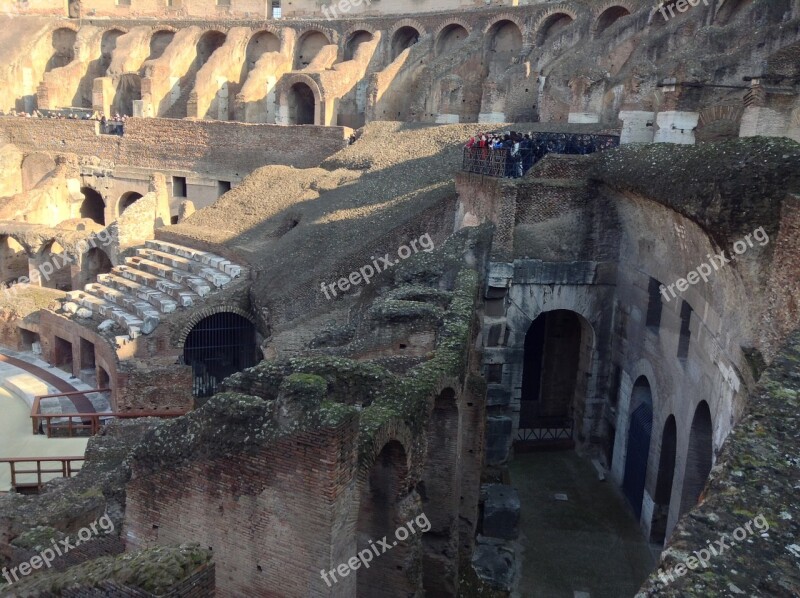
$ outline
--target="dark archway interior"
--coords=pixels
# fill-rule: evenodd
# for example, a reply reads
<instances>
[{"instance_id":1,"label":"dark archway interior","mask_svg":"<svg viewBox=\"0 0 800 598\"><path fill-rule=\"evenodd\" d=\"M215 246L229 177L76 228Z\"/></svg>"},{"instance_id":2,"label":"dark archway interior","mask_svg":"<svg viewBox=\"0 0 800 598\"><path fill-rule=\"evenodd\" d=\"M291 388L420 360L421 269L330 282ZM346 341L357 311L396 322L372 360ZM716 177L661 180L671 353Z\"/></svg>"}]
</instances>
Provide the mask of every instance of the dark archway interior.
<instances>
[{"instance_id":1,"label":"dark archway interior","mask_svg":"<svg viewBox=\"0 0 800 598\"><path fill-rule=\"evenodd\" d=\"M98 247L94 247L88 251L84 259L84 266L86 274L86 283L94 282L99 274L105 274L110 272L113 268L113 264L104 250Z\"/></svg>"},{"instance_id":2,"label":"dark archway interior","mask_svg":"<svg viewBox=\"0 0 800 598\"><path fill-rule=\"evenodd\" d=\"M391 48L391 56L392 60L396 59L404 50L416 44L419 40L420 34L418 30L410 26L404 26L396 31L392 39Z\"/></svg>"},{"instance_id":3,"label":"dark archway interior","mask_svg":"<svg viewBox=\"0 0 800 598\"><path fill-rule=\"evenodd\" d=\"M525 342L520 419L519 428L535 428L548 421L570 419L573 415L573 401L575 397L580 357L581 335L581 326L577 315L564 309L541 314L532 324L527 333Z\"/></svg>"},{"instance_id":4,"label":"dark archway interior","mask_svg":"<svg viewBox=\"0 0 800 598\"><path fill-rule=\"evenodd\" d=\"M221 312L204 318L193 327L186 339L183 353L184 363L193 367L193 396L198 397L207 397L213 395L219 384L227 377L246 368L251 367L256 363L256 350L255 327L246 317L230 312Z\"/></svg>"},{"instance_id":5,"label":"dark archway interior","mask_svg":"<svg viewBox=\"0 0 800 598\"><path fill-rule=\"evenodd\" d=\"M147 60L154 60L162 56L164 52L174 38L175 33L167 30L161 30L153 33L151 37L149 46L150 52Z\"/></svg>"},{"instance_id":6,"label":"dark archway interior","mask_svg":"<svg viewBox=\"0 0 800 598\"><path fill-rule=\"evenodd\" d=\"M53 53L46 66L45 71L48 72L56 68L63 67L72 62L74 55L74 46L76 41L77 33L71 29L61 28L52 32L52 41Z\"/></svg>"},{"instance_id":7,"label":"dark archway interior","mask_svg":"<svg viewBox=\"0 0 800 598\"><path fill-rule=\"evenodd\" d=\"M138 200L142 198L142 194L135 192L128 192L124 194L120 197L119 213L121 214L129 207Z\"/></svg>"},{"instance_id":8,"label":"dark archway interior","mask_svg":"<svg viewBox=\"0 0 800 598\"><path fill-rule=\"evenodd\" d=\"M309 65L317 55L323 47L330 44L328 38L322 33L318 31L312 31L307 33L303 36L298 44L294 68L296 70L301 70Z\"/></svg>"},{"instance_id":9,"label":"dark archway interior","mask_svg":"<svg viewBox=\"0 0 800 598\"><path fill-rule=\"evenodd\" d=\"M672 491L677 448L677 433L675 417L670 415L664 427L654 501L655 502L651 526L650 541L657 544L663 544L666 539L666 535L670 502Z\"/></svg>"},{"instance_id":10,"label":"dark archway interior","mask_svg":"<svg viewBox=\"0 0 800 598\"><path fill-rule=\"evenodd\" d=\"M196 53L195 65L197 69L203 66L217 49L223 45L226 39L226 35L220 32L211 30L204 33L198 41L196 47Z\"/></svg>"},{"instance_id":11,"label":"dark archway interior","mask_svg":"<svg viewBox=\"0 0 800 598\"><path fill-rule=\"evenodd\" d=\"M442 30L436 42L436 54L440 55L454 50L464 43L468 35L467 30L462 26L458 24L451 24Z\"/></svg>"},{"instance_id":12,"label":"dark archway interior","mask_svg":"<svg viewBox=\"0 0 800 598\"><path fill-rule=\"evenodd\" d=\"M0 283L9 284L16 282L21 277L28 277L29 273L29 264L28 257L24 249L16 240L9 236L3 235L0 239L0 266L1 278Z\"/></svg>"},{"instance_id":13,"label":"dark archway interior","mask_svg":"<svg viewBox=\"0 0 800 598\"><path fill-rule=\"evenodd\" d=\"M373 35L367 31L361 30L353 33L348 40L345 47L344 58L345 61L353 59L357 49L360 44L374 40L373 39Z\"/></svg>"},{"instance_id":14,"label":"dark archway interior","mask_svg":"<svg viewBox=\"0 0 800 598\"><path fill-rule=\"evenodd\" d=\"M519 28L514 22L507 20L503 20L494 24L490 30L488 44L488 54L487 58L489 65L490 72L501 71L511 65L520 52L522 47L522 33Z\"/></svg>"},{"instance_id":15,"label":"dark archway interior","mask_svg":"<svg viewBox=\"0 0 800 598\"><path fill-rule=\"evenodd\" d=\"M105 225L105 214L104 216L105 204L103 198L97 191L88 187L82 187L81 192L85 198L80 207L80 218L88 218L101 225Z\"/></svg>"},{"instance_id":16,"label":"dark archway interior","mask_svg":"<svg viewBox=\"0 0 800 598\"><path fill-rule=\"evenodd\" d=\"M573 18L569 15L565 13L559 13L551 16L543 23L537 37L537 45L544 45L548 40L552 40L573 22Z\"/></svg>"},{"instance_id":17,"label":"dark archway interior","mask_svg":"<svg viewBox=\"0 0 800 598\"><path fill-rule=\"evenodd\" d=\"M620 6L614 6L605 10L598 18L596 29L597 34L600 35L612 25L622 18L631 14L627 8Z\"/></svg>"},{"instance_id":18,"label":"dark archway interior","mask_svg":"<svg viewBox=\"0 0 800 598\"><path fill-rule=\"evenodd\" d=\"M102 37L101 44L101 56L100 63L102 72L105 73L111 63L113 52L116 47L119 36L125 35L123 31L116 29L112 29L105 32Z\"/></svg>"},{"instance_id":19,"label":"dark archway interior","mask_svg":"<svg viewBox=\"0 0 800 598\"><path fill-rule=\"evenodd\" d=\"M120 76L117 91L114 100L114 112L122 115L133 116L133 101L141 99L141 77L136 73L127 73Z\"/></svg>"},{"instance_id":20,"label":"dark archway interior","mask_svg":"<svg viewBox=\"0 0 800 598\"><path fill-rule=\"evenodd\" d=\"M641 515L652 431L653 411L652 396L650 386L646 378L640 377L634 385L630 405L630 420L628 434L625 467L622 489L638 519Z\"/></svg>"},{"instance_id":21,"label":"dark archway interior","mask_svg":"<svg viewBox=\"0 0 800 598\"><path fill-rule=\"evenodd\" d=\"M289 91L289 124L296 125L315 124L315 100L313 92L307 84L303 83L295 83Z\"/></svg>"},{"instance_id":22,"label":"dark archway interior","mask_svg":"<svg viewBox=\"0 0 800 598\"><path fill-rule=\"evenodd\" d=\"M699 500L712 467L713 451L712 437L713 429L709 405L703 400L698 406L695 412L691 427L685 472L682 491L680 513L683 514L695 506Z\"/></svg>"}]
</instances>

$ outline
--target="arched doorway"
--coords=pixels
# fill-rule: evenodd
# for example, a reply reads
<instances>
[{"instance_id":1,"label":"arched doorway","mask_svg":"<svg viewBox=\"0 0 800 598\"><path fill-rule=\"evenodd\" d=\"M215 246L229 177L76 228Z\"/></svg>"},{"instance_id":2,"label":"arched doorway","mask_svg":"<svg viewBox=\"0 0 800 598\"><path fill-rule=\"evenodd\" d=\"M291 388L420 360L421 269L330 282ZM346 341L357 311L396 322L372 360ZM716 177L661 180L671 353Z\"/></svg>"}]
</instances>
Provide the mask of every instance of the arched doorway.
<instances>
[{"instance_id":1,"label":"arched doorway","mask_svg":"<svg viewBox=\"0 0 800 598\"><path fill-rule=\"evenodd\" d=\"M141 100L141 77L136 73L126 73L119 76L118 83L113 105L113 111L121 115L132 116L134 112L133 107L134 101Z\"/></svg>"},{"instance_id":2,"label":"arched doorway","mask_svg":"<svg viewBox=\"0 0 800 598\"><path fill-rule=\"evenodd\" d=\"M436 55L438 56L455 50L464 43L468 35L467 30L461 25L456 23L446 26L440 33L436 42Z\"/></svg>"},{"instance_id":3,"label":"arched doorway","mask_svg":"<svg viewBox=\"0 0 800 598\"><path fill-rule=\"evenodd\" d=\"M568 13L556 13L547 18L542 24L536 38L536 45L540 47L544 45L549 41L554 40L567 27L575 20Z\"/></svg>"},{"instance_id":4,"label":"arched doorway","mask_svg":"<svg viewBox=\"0 0 800 598\"><path fill-rule=\"evenodd\" d=\"M422 509L430 521L430 530L422 535L423 557L423 586L427 596L455 596L455 579L447 574L452 568L452 555L458 554L456 517L458 512L459 489L458 472L458 409L455 391L451 388L446 388L436 398L426 432L427 448L424 475L418 487L422 502Z\"/></svg>"},{"instance_id":5,"label":"arched doorway","mask_svg":"<svg viewBox=\"0 0 800 598\"><path fill-rule=\"evenodd\" d=\"M119 206L119 214L121 214L129 207L139 199L143 197L141 193L135 192L127 192L120 197Z\"/></svg>"},{"instance_id":6,"label":"arched doorway","mask_svg":"<svg viewBox=\"0 0 800 598\"><path fill-rule=\"evenodd\" d=\"M354 57L357 49L360 44L372 41L374 36L369 32L362 29L351 34L345 46L344 59L345 61L352 60Z\"/></svg>"},{"instance_id":7,"label":"arched doorway","mask_svg":"<svg viewBox=\"0 0 800 598\"><path fill-rule=\"evenodd\" d=\"M116 48L118 38L124 34L124 32L118 29L110 29L103 33L101 41L101 51L100 66L102 72L104 75L111 63L113 52Z\"/></svg>"},{"instance_id":8,"label":"arched doorway","mask_svg":"<svg viewBox=\"0 0 800 598\"><path fill-rule=\"evenodd\" d=\"M113 264L104 250L98 247L94 247L89 250L84 257L83 261L84 283L90 283L96 281L98 274L110 273L113 268Z\"/></svg>"},{"instance_id":9,"label":"arched doorway","mask_svg":"<svg viewBox=\"0 0 800 598\"><path fill-rule=\"evenodd\" d=\"M72 291L72 281L71 268L72 258L67 255L62 245L54 240L43 246L37 257L37 267L40 273L41 286L48 288L57 289L63 291ZM41 266L46 263L46 267Z\"/></svg>"},{"instance_id":10,"label":"arched doorway","mask_svg":"<svg viewBox=\"0 0 800 598\"><path fill-rule=\"evenodd\" d=\"M391 45L391 59L394 60L406 49L416 44L419 40L420 34L418 30L410 26L402 26L393 34Z\"/></svg>"},{"instance_id":11,"label":"arched doorway","mask_svg":"<svg viewBox=\"0 0 800 598\"><path fill-rule=\"evenodd\" d=\"M595 31L598 36L603 34L606 30L620 19L626 16L630 15L630 11L626 8L622 6L613 6L606 9L598 18L595 24Z\"/></svg>"},{"instance_id":12,"label":"arched doorway","mask_svg":"<svg viewBox=\"0 0 800 598\"><path fill-rule=\"evenodd\" d=\"M324 34L318 31L308 31L302 36L297 45L296 55L295 59L294 70L302 70L310 64L324 46L331 44Z\"/></svg>"},{"instance_id":13,"label":"arched doorway","mask_svg":"<svg viewBox=\"0 0 800 598\"><path fill-rule=\"evenodd\" d=\"M713 428L709 405L702 400L696 409L692 423L686 460L686 465L682 488L680 512L681 515L693 508L698 502L703 490L712 466L713 456L713 445L712 440Z\"/></svg>"},{"instance_id":14,"label":"arched doorway","mask_svg":"<svg viewBox=\"0 0 800 598\"><path fill-rule=\"evenodd\" d=\"M408 473L405 450L402 444L395 440L390 440L384 446L361 483L361 487L356 539L358 552L367 549L370 545L385 536L390 544L394 541L395 530L404 523L398 512L398 504L405 491L404 485ZM388 587L397 595L412 595L417 588L412 587L408 575L405 570L408 565L409 545L405 542L398 542L388 551L373 560L369 568L361 568L357 570L357 596L366 598L385 595Z\"/></svg>"},{"instance_id":15,"label":"arched doorway","mask_svg":"<svg viewBox=\"0 0 800 598\"><path fill-rule=\"evenodd\" d=\"M293 125L315 124L315 105L316 103L313 92L307 84L298 81L289 89L288 96L289 119L288 124Z\"/></svg>"},{"instance_id":16,"label":"arched doorway","mask_svg":"<svg viewBox=\"0 0 800 598\"><path fill-rule=\"evenodd\" d=\"M154 60L160 57L164 52L173 39L175 34L174 32L167 30L160 30L154 32L151 37L149 45L150 52L147 60Z\"/></svg>"},{"instance_id":17,"label":"arched doorway","mask_svg":"<svg viewBox=\"0 0 800 598\"><path fill-rule=\"evenodd\" d=\"M77 33L71 29L67 28L60 28L53 31L51 40L53 52L45 67L46 72L65 66L74 60L74 48L76 41Z\"/></svg>"},{"instance_id":18,"label":"arched doorway","mask_svg":"<svg viewBox=\"0 0 800 598\"><path fill-rule=\"evenodd\" d=\"M634 384L629 410L629 424L624 477L622 486L623 491L638 519L641 515L652 431L653 409L651 388L646 378L642 376Z\"/></svg>"},{"instance_id":19,"label":"arched doorway","mask_svg":"<svg viewBox=\"0 0 800 598\"><path fill-rule=\"evenodd\" d=\"M183 359L185 364L193 367L193 396L198 397L209 397L215 393L220 383L227 377L246 368L251 367L256 364L256 350L255 327L251 321L241 315L230 312L221 312L206 317L195 324L187 336L184 344Z\"/></svg>"},{"instance_id":20,"label":"arched doorway","mask_svg":"<svg viewBox=\"0 0 800 598\"><path fill-rule=\"evenodd\" d=\"M488 54L487 58L490 72L502 71L510 66L521 51L523 39L521 31L517 24L509 20L501 20L491 26L488 33Z\"/></svg>"},{"instance_id":21,"label":"arched doorway","mask_svg":"<svg viewBox=\"0 0 800 598\"><path fill-rule=\"evenodd\" d=\"M663 545L667 537L668 517L673 484L677 444L676 418L671 414L665 424L662 436L658 472L654 500L654 507L650 530L650 539L652 543Z\"/></svg>"},{"instance_id":22,"label":"arched doorway","mask_svg":"<svg viewBox=\"0 0 800 598\"><path fill-rule=\"evenodd\" d=\"M29 271L29 263L27 254L24 249L16 240L9 236L5 235L0 236L0 270L2 278L0 283L8 285L15 283L20 277L28 277Z\"/></svg>"},{"instance_id":23,"label":"arched doorway","mask_svg":"<svg viewBox=\"0 0 800 598\"><path fill-rule=\"evenodd\" d=\"M80 188L80 190L84 197L80 207L80 218L88 218L101 225L105 225L105 203L101 195L94 189L87 187Z\"/></svg>"},{"instance_id":24,"label":"arched doorway","mask_svg":"<svg viewBox=\"0 0 800 598\"><path fill-rule=\"evenodd\" d=\"M587 389L587 378L591 370L593 335L591 326L575 312L564 310L554 310L540 315L532 322L525 338L519 426L519 438L527 442L542 442L549 440L571 447L574 440L583 441L582 425Z\"/></svg>"},{"instance_id":25,"label":"arched doorway","mask_svg":"<svg viewBox=\"0 0 800 598\"><path fill-rule=\"evenodd\" d=\"M196 57L194 66L197 71L204 65L215 51L225 43L227 37L224 33L214 30L208 30L201 36L196 45Z\"/></svg>"}]
</instances>

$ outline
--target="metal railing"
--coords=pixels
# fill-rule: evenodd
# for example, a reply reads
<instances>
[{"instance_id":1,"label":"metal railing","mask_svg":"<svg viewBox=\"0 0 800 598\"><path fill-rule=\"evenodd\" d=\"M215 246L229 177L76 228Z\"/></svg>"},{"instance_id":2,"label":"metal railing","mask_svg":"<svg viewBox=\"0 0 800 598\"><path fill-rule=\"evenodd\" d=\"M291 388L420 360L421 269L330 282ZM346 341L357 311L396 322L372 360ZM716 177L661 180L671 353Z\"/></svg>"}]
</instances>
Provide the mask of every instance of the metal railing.
<instances>
[{"instance_id":1,"label":"metal railing","mask_svg":"<svg viewBox=\"0 0 800 598\"><path fill-rule=\"evenodd\" d=\"M498 178L513 178L522 176L534 165L549 153L573 155L585 155L619 146L620 140L619 136L609 135L587 134L537 133L516 152L506 148L493 149L488 147L464 147L461 170Z\"/></svg>"},{"instance_id":2,"label":"metal railing","mask_svg":"<svg viewBox=\"0 0 800 598\"><path fill-rule=\"evenodd\" d=\"M571 441L573 438L573 432L574 422L572 417L536 417L525 423L525 428L520 427L516 440L521 442L540 443L563 441Z\"/></svg>"},{"instance_id":3,"label":"metal railing","mask_svg":"<svg viewBox=\"0 0 800 598\"><path fill-rule=\"evenodd\" d=\"M48 474L60 474L54 477L71 478L80 471L80 467L75 467L76 463L86 461L84 456L63 456L61 457L28 457L0 458L0 463L5 463L10 466L11 480L11 488L16 491L39 490L48 480L43 477ZM18 476L31 476L36 475L36 481L20 480ZM34 464L32 469L19 469L26 464ZM58 467L44 465L50 463L59 463Z\"/></svg>"}]
</instances>

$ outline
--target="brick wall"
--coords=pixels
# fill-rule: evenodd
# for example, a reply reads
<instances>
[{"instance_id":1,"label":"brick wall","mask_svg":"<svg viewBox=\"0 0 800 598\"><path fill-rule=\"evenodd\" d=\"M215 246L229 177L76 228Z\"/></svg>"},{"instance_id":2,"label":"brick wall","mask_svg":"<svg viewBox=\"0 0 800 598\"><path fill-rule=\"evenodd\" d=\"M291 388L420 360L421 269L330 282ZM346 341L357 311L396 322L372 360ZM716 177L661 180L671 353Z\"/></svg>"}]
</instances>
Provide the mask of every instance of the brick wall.
<instances>
[{"instance_id":1,"label":"brick wall","mask_svg":"<svg viewBox=\"0 0 800 598\"><path fill-rule=\"evenodd\" d=\"M144 475L141 463L134 463L134 476L128 486L124 533L129 545L135 547L195 541L213 550L215 561L225 574L217 579L220 596L273 596L305 598L312 596L354 596L354 579L350 576L329 589L318 572L322 569L329 570L340 563L333 562L333 554L355 555L355 539L337 532L347 514L354 494L357 457L357 419L351 417L338 427L297 434L250 453L198 459L185 466Z\"/></svg>"},{"instance_id":2,"label":"brick wall","mask_svg":"<svg viewBox=\"0 0 800 598\"><path fill-rule=\"evenodd\" d=\"M0 117L0 141L10 142L23 151L69 152L111 161L115 164L160 170L183 170L201 173L230 174L241 177L261 166L275 164L305 168L317 166L319 162L348 145L349 130L341 127L288 127L275 125L238 123L219 121L194 121L174 119L128 119L123 137L95 134L97 122L85 121Z\"/></svg>"}]
</instances>

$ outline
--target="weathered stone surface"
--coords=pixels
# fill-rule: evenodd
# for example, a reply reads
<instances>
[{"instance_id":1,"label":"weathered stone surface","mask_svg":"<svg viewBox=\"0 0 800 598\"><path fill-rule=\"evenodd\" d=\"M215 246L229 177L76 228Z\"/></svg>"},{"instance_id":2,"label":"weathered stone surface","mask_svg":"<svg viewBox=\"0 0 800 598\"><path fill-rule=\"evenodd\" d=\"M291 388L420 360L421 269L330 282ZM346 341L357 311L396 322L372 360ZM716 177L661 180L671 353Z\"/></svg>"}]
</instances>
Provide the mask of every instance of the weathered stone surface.
<instances>
[{"instance_id":1,"label":"weathered stone surface","mask_svg":"<svg viewBox=\"0 0 800 598\"><path fill-rule=\"evenodd\" d=\"M499 484L492 484L487 487L483 510L482 530L484 535L492 538L511 539L516 538L519 532L518 526L519 522L521 505L517 491L511 486Z\"/></svg>"}]
</instances>

